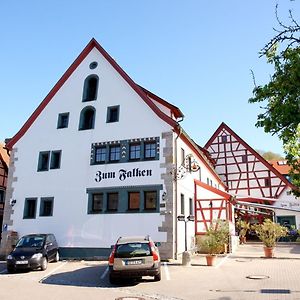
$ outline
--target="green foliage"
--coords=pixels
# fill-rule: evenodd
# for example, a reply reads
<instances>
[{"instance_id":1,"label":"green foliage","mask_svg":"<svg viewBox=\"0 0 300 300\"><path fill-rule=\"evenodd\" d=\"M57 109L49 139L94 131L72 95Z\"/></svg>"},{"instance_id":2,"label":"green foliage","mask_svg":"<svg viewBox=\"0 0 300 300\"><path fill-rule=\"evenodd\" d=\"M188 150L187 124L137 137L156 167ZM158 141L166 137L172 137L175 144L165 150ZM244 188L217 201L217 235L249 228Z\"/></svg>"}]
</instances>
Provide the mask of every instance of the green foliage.
<instances>
[{"instance_id":1,"label":"green foliage","mask_svg":"<svg viewBox=\"0 0 300 300\"><path fill-rule=\"evenodd\" d=\"M247 222L243 220L239 220L236 222L236 226L237 228L239 233L239 237L245 237L247 233L250 229L250 224Z\"/></svg>"},{"instance_id":2,"label":"green foliage","mask_svg":"<svg viewBox=\"0 0 300 300\"><path fill-rule=\"evenodd\" d=\"M280 160L285 159L279 154L275 153L271 151L268 151L266 152L262 150L256 150L264 159L269 160Z\"/></svg>"},{"instance_id":3,"label":"green foliage","mask_svg":"<svg viewBox=\"0 0 300 300\"><path fill-rule=\"evenodd\" d=\"M215 222L214 222L207 231L206 235L200 240L200 244L201 248L202 249L206 252L212 255L216 255L222 253L224 250L224 245L229 243L229 224L227 221L219 220Z\"/></svg>"},{"instance_id":4,"label":"green foliage","mask_svg":"<svg viewBox=\"0 0 300 300\"><path fill-rule=\"evenodd\" d=\"M267 219L261 224L252 225L252 229L255 230L256 233L259 239L263 242L266 247L274 247L279 238L282 237L286 236L288 232L287 228L275 223L269 219Z\"/></svg>"},{"instance_id":5,"label":"green foliage","mask_svg":"<svg viewBox=\"0 0 300 300\"><path fill-rule=\"evenodd\" d=\"M277 55L275 51L268 53L268 61L274 65L274 73L271 77L270 82L262 86L256 86L253 91L254 96L248 100L251 103L264 103L264 112L258 115L256 126L264 128L265 132L278 135L283 143L287 161L292 167L292 172L296 173L300 171L299 158L300 154L299 149L299 134L300 112L300 46L293 48L289 48ZM295 185L300 186L299 178L297 179L291 174Z\"/></svg>"}]
</instances>

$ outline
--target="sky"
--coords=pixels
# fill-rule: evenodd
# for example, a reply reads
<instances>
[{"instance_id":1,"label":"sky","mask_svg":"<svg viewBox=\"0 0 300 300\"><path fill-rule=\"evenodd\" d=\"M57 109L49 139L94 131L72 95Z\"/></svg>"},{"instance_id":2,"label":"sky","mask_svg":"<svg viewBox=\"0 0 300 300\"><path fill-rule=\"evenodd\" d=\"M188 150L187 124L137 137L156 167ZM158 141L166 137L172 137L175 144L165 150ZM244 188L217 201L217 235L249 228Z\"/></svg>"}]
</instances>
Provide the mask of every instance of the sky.
<instances>
[{"instance_id":1,"label":"sky","mask_svg":"<svg viewBox=\"0 0 300 300\"><path fill-rule=\"evenodd\" d=\"M273 71L272 66L267 64L265 58L260 58L258 52L275 34L273 28L279 28L275 15L275 4L279 5L278 14L282 21L288 22L288 10L292 9L296 19L300 19L300 1L278 0L222 0L150 0L44 0L8 1L0 0L0 105L1 113L0 140L11 137L17 132L90 40L94 37L135 82L180 108L186 117L181 124L187 133L199 144L203 146L223 121L253 148L283 154L282 145L277 137L264 133L263 129L255 127L257 115L263 111L258 104L249 104L247 100L251 97L254 86L251 70L254 72L256 84L261 85L267 83Z\"/></svg>"}]
</instances>

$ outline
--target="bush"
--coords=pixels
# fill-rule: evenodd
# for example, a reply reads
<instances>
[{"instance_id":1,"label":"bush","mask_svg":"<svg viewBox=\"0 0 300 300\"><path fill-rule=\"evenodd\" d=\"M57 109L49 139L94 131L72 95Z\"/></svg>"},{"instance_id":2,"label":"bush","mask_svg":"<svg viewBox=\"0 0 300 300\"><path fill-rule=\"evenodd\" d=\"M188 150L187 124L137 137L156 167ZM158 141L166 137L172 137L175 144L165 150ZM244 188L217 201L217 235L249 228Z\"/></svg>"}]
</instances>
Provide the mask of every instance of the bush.
<instances>
[{"instance_id":1,"label":"bush","mask_svg":"<svg viewBox=\"0 0 300 300\"><path fill-rule=\"evenodd\" d=\"M200 246L203 251L207 253L212 255L216 255L221 253L224 252L224 245L229 243L229 225L227 221L219 220L213 223L207 231L205 236L201 239L197 239L197 243L199 247Z\"/></svg>"},{"instance_id":2,"label":"bush","mask_svg":"<svg viewBox=\"0 0 300 300\"><path fill-rule=\"evenodd\" d=\"M274 247L279 238L282 237L286 236L288 232L287 228L284 227L276 223L275 223L269 219L267 219L261 224L253 225L252 227L255 231L259 239L263 242L266 247Z\"/></svg>"}]
</instances>

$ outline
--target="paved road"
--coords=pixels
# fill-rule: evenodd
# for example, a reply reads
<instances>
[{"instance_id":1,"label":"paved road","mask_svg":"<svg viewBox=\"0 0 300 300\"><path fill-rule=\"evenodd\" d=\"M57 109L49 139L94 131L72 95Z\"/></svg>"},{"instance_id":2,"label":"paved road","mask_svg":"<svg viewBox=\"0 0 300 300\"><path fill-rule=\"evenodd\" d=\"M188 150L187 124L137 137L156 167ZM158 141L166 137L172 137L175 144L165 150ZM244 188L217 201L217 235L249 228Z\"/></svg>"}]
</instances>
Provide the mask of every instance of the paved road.
<instances>
[{"instance_id":1,"label":"paved road","mask_svg":"<svg viewBox=\"0 0 300 300\"><path fill-rule=\"evenodd\" d=\"M162 267L162 281L154 282L152 278L145 278L141 281L132 283L126 283L116 286L110 285L108 281L106 262L91 262L83 261L50 263L46 271L37 271L14 274L7 274L5 264L0 262L0 299L21 300L50 299L83 299L89 297L93 299L115 299L119 297L141 297L147 300L153 299L162 300L181 300L218 299L222 300L241 299L281 299L300 299L300 245L281 245L277 247L276 258L272 259L263 259L262 244L249 244L240 246L237 252L226 257L218 258L218 263L216 267L206 267L205 257L201 255L194 256L192 260L192 266L188 267L181 266L179 261L173 261L169 263L164 263ZM259 279L248 279L248 276Z\"/></svg>"}]
</instances>

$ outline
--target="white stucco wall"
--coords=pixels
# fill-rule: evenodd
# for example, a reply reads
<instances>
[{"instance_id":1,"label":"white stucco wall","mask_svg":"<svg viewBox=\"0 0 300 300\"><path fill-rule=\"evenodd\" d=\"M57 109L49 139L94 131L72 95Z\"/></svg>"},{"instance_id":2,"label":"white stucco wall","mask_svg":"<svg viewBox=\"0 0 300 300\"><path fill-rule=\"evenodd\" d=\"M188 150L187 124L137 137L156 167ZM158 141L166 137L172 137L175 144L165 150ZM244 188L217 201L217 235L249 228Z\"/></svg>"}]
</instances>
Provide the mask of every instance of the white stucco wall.
<instances>
[{"instance_id":1,"label":"white stucco wall","mask_svg":"<svg viewBox=\"0 0 300 300\"><path fill-rule=\"evenodd\" d=\"M157 241L166 241L166 233L158 231L158 227L162 224L164 217L158 213L124 214L109 214L87 215L87 188L164 184L160 175L166 171L159 165L164 162L162 132L171 131L170 126L160 119L101 55L95 48L88 55L52 99L26 133L15 145L16 153L15 170L14 177L18 179L12 183L13 197L17 202L14 208L13 225L9 230L15 230L21 235L33 232L53 232L56 236L61 247L109 247L121 235L134 235L149 234ZM129 163L90 166L91 143L147 137L160 137L160 160ZM99 170L103 171L117 171L121 168L129 169L138 168L143 169L149 169L153 171L150 177L131 178L122 183L117 180L104 180L99 183L95 182L95 172ZM39 151L62 150L61 163L60 169L41 172L37 172ZM83 83L86 77L91 74L97 74L99 78L98 98L94 101L82 102ZM90 105L96 109L95 126L93 130L78 130L80 113L83 108ZM39 217L40 197L54 197L54 204L53 217ZM36 219L23 219L24 204L25 198L38 198ZM119 122L106 124L107 106L120 105ZM69 127L62 129L57 129L58 114L69 112ZM89 64L94 61L98 61L98 67L94 70L89 70Z\"/></svg>"}]
</instances>

